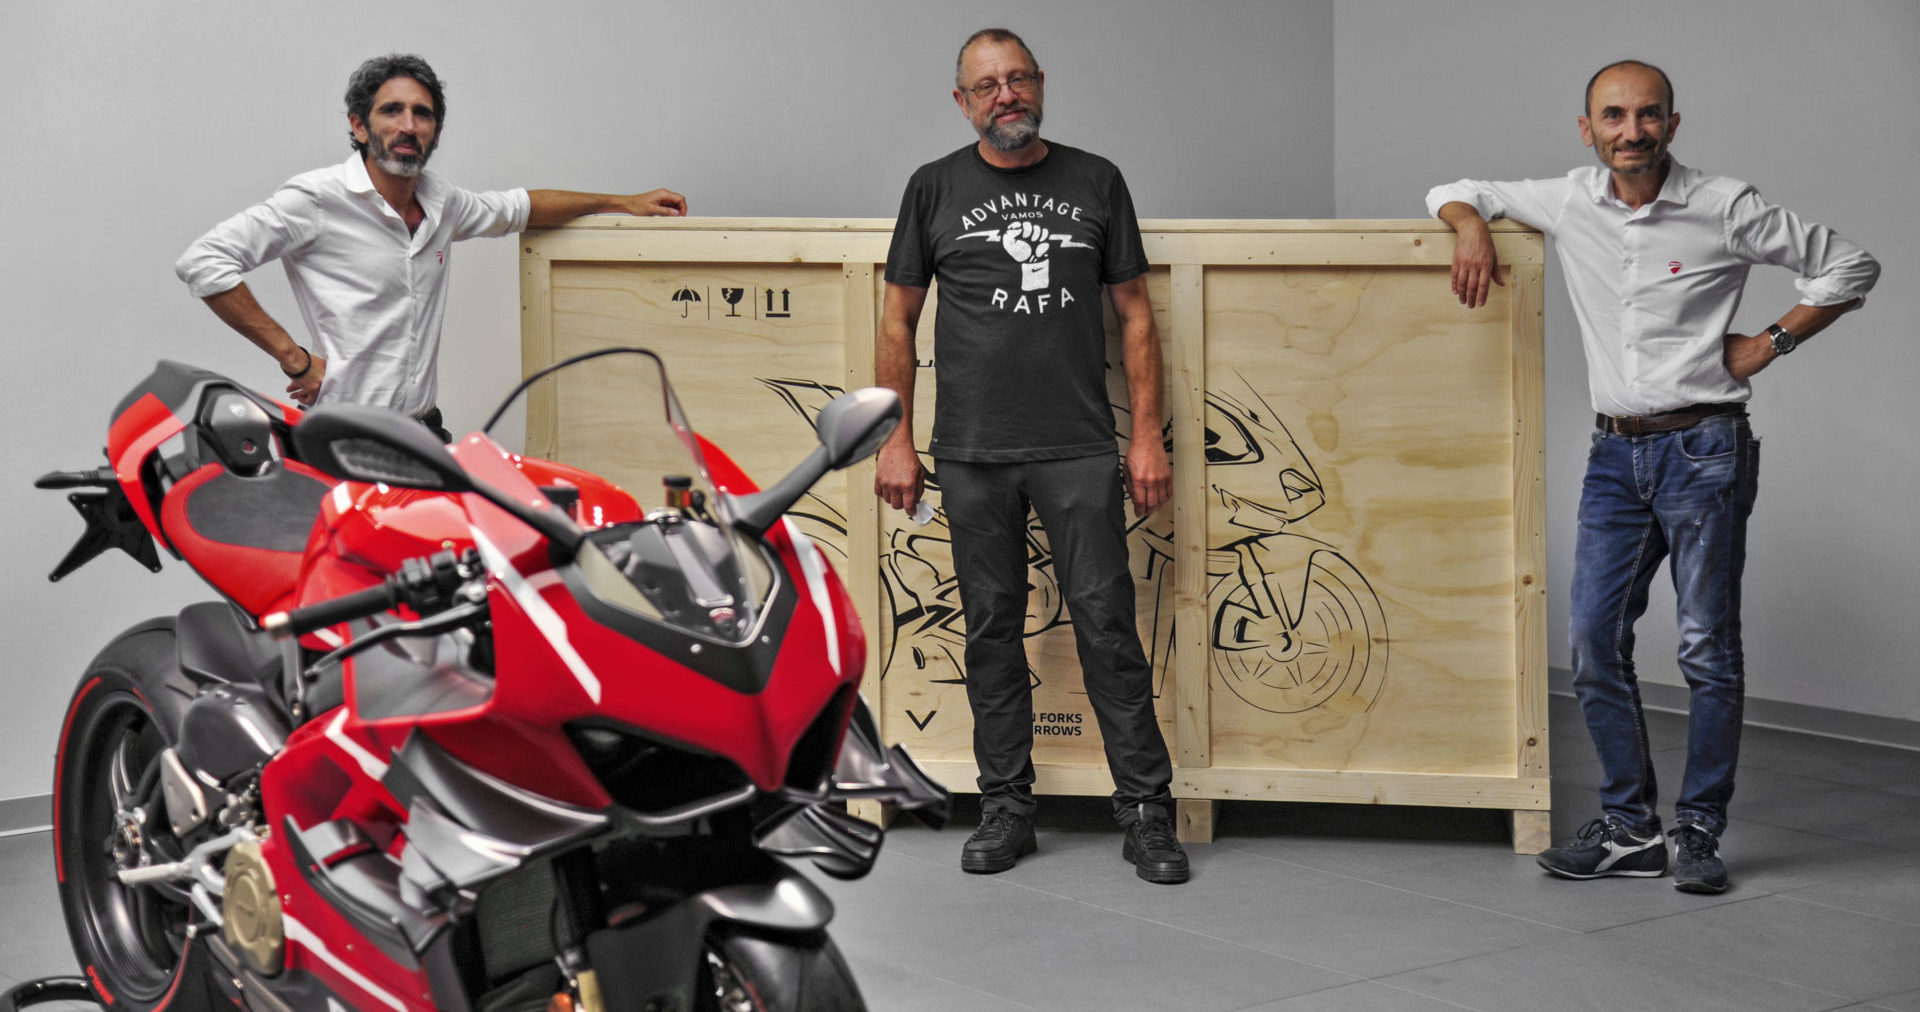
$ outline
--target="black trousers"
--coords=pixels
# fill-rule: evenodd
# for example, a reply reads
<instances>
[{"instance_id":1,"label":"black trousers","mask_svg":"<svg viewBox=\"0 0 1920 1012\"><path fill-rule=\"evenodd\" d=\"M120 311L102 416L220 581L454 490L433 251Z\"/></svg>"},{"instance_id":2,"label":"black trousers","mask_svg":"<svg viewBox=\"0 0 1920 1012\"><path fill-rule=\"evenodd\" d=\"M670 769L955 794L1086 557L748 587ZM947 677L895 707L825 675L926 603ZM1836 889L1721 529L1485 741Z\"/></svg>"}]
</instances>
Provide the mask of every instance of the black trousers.
<instances>
[{"instance_id":1,"label":"black trousers","mask_svg":"<svg viewBox=\"0 0 1920 1012\"><path fill-rule=\"evenodd\" d=\"M1170 756L1155 717L1151 672L1137 634L1134 583L1129 569L1120 476L1114 455L1030 463L980 464L946 460L937 461L943 504L952 533L955 570L966 623L966 686L974 720L974 747L983 811L1033 812L1032 697L1024 639L1028 586L1028 514L1030 505L1047 534L1055 575L1072 622L1084 683L1092 704L1114 782L1115 817L1126 826L1139 817L1138 806L1148 804L1166 818L1172 815Z\"/></svg>"}]
</instances>

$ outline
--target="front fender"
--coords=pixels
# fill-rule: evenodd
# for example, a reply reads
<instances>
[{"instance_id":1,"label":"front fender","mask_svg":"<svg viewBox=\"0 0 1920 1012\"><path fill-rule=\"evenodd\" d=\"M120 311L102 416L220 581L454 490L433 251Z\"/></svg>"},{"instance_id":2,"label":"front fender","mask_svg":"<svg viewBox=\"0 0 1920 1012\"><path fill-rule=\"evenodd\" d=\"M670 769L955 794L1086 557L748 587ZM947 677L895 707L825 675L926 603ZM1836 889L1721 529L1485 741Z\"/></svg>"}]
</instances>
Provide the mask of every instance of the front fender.
<instances>
[{"instance_id":1,"label":"front fender","mask_svg":"<svg viewBox=\"0 0 1920 1012\"><path fill-rule=\"evenodd\" d=\"M719 885L687 896L668 908L589 934L585 945L608 1008L693 1008L706 934L717 923L738 925L760 932L807 935L824 929L834 913L830 899L802 875L769 859L754 879Z\"/></svg>"}]
</instances>

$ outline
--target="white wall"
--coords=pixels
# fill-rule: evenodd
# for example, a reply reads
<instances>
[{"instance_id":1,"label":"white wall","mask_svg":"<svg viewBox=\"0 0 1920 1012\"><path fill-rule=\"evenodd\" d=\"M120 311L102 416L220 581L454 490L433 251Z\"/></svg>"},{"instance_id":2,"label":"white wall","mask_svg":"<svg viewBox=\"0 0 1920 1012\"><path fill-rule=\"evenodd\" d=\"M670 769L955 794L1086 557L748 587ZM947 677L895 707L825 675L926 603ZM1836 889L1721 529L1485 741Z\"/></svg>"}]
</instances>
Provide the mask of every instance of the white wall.
<instances>
[{"instance_id":1,"label":"white wall","mask_svg":"<svg viewBox=\"0 0 1920 1012\"><path fill-rule=\"evenodd\" d=\"M492 0L442 6L357 0L300 8L244 3L0 4L0 190L6 211L0 277L9 333L0 342L0 511L10 535L0 541L0 686L0 800L47 792L59 713L87 657L117 629L205 595L179 564L154 578L125 558L105 558L53 587L40 582L79 530L59 496L27 487L39 472L96 463L110 406L161 356L202 364L275 391L276 370L183 293L169 267L188 240L296 172L344 158L343 80L360 58L392 49L423 52L449 83L451 110L436 168L468 187L679 188L700 215L892 216L908 172L970 138L948 98L954 49L972 28L1003 22L1027 35L1049 76L1046 134L1114 157L1149 217L1417 217L1428 185L1463 175L1554 175L1585 159L1572 126L1590 69L1627 54L1662 63L1675 77L1685 121L1675 149L1685 161L1752 180L1771 197L1858 240L1882 259L1887 274L1869 306L1760 379L1755 415L1766 442L1746 607L1752 692L1764 697L1920 720L1920 625L1911 618L1920 580L1920 542L1905 525L1919 483L1907 434L1916 420L1916 203L1903 178L1920 160L1912 112L1920 93L1920 8L1901 0L1574 4L1365 0L1172 4L1121 0L938 7L839 0L804 3L557 3L538 8ZM464 245L447 320L442 402L454 427L476 425L518 372L518 309L512 243ZM1548 469L1553 661L1564 666L1565 586L1586 408L1584 373L1556 269L1549 268ZM1662 594L1641 630L1644 674L1673 682L1670 598ZM1742 325L1769 322L1794 294L1778 271L1756 275ZM270 269L252 279L268 308L296 323L284 282Z\"/></svg>"},{"instance_id":2,"label":"white wall","mask_svg":"<svg viewBox=\"0 0 1920 1012\"><path fill-rule=\"evenodd\" d=\"M425 54L448 85L450 109L435 168L468 187L540 186L623 191L672 185L703 215L892 217L910 170L972 139L949 97L955 50L972 29L1004 23L1025 35L1048 74L1047 135L1111 156L1127 173L1141 215L1153 217L1330 217L1334 211L1333 11L1330 2L1176 5L1133 0L1028 5L996 0L957 7L859 2L451 4L55 3L0 4L0 190L6 211L0 263L8 335L0 341L0 513L8 527L0 546L0 680L8 705L0 720L0 801L48 792L59 717L86 659L118 629L208 595L179 563L156 578L116 553L49 587L42 580L80 530L60 496L28 487L38 473L99 463L109 409L162 356L213 368L273 393L283 386L270 362L220 325L172 278L171 264L190 239L298 172L345 158L344 79L361 58L395 49ZM463 245L447 314L441 402L454 429L476 425L518 375L518 291L512 242ZM270 267L250 279L265 305L298 333L299 323L281 274Z\"/></svg>"},{"instance_id":3,"label":"white wall","mask_svg":"<svg viewBox=\"0 0 1920 1012\"><path fill-rule=\"evenodd\" d=\"M1415 216L1430 185L1459 178L1555 177L1593 157L1579 144L1575 121L1590 72L1618 58L1640 58L1668 70L1683 118L1673 149L1686 164L1751 181L1768 198L1858 241L1881 260L1884 275L1869 304L1757 378L1752 414L1763 441L1759 502L1751 525L1744 616L1750 696L1920 720L1920 624L1914 618L1920 583L1920 542L1910 519L1920 477L1912 434L1920 420L1920 345L1914 339L1920 304L1911 273L1920 255L1920 214L1911 177L1920 158L1914 107L1920 91L1920 6L1903 0L1812 4L1802 0L1412 3L1389 0L1343 0L1336 7L1336 205L1340 217ZM1551 663L1569 664L1565 635L1575 513L1591 412L1578 336L1556 263L1547 272L1547 464ZM1639 632L1639 671L1648 680L1678 684L1670 586L1663 574ZM1769 268L1754 273L1737 324L1747 334L1770 323L1798 298L1787 272Z\"/></svg>"}]
</instances>

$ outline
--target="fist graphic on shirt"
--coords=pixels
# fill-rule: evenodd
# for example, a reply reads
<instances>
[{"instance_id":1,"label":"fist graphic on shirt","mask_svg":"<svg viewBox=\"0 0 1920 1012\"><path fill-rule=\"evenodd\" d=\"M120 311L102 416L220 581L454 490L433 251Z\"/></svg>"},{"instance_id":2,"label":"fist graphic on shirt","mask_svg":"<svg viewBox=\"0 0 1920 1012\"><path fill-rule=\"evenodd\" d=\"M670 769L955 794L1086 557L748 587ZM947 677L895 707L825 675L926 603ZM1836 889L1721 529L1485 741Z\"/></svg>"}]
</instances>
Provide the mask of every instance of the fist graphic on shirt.
<instances>
[{"instance_id":1,"label":"fist graphic on shirt","mask_svg":"<svg viewBox=\"0 0 1920 1012\"><path fill-rule=\"evenodd\" d=\"M1021 287L1023 291L1033 291L1048 287L1050 261L1046 258L1050 250L1049 232L1044 226L1028 221L1019 221L1008 224L1001 237L1003 248L1009 256L1021 264Z\"/></svg>"}]
</instances>

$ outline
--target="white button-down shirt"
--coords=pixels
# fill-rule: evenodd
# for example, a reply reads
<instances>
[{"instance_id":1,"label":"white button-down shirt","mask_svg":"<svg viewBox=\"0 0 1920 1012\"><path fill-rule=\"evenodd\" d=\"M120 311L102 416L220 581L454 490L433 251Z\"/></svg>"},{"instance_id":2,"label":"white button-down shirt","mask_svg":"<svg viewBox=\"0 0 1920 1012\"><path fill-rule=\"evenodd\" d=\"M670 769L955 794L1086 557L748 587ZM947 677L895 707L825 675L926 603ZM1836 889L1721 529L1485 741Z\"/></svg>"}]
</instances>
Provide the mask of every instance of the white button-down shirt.
<instances>
[{"instance_id":1,"label":"white button-down shirt","mask_svg":"<svg viewBox=\"0 0 1920 1012\"><path fill-rule=\"evenodd\" d=\"M1770 263L1796 271L1803 304L1823 307L1863 297L1879 277L1879 264L1863 249L1824 226L1807 222L1766 201L1747 183L1699 172L1674 161L1657 199L1634 210L1613 195L1608 169L1597 165L1574 169L1563 178L1506 182L1464 180L1436 187L1426 197L1430 214L1453 200L1470 204L1485 218L1507 217L1539 229L1555 240L1585 348L1594 410L1614 417L1656 414L1695 404L1747 401L1751 384L1733 378L1724 365L1724 340L1738 308L1751 264Z\"/></svg>"},{"instance_id":2,"label":"white button-down shirt","mask_svg":"<svg viewBox=\"0 0 1920 1012\"><path fill-rule=\"evenodd\" d=\"M326 373L316 403L349 402L390 407L417 416L433 407L437 398L436 364L453 243L470 237L507 235L524 229L531 208L527 191L471 192L449 185L429 172L421 175L414 193L426 216L411 235L402 218L375 189L358 152L341 164L295 176L266 200L222 222L191 245L176 264L176 273L197 299L229 290L241 283L242 274L276 257L282 262L312 341L312 350L327 361Z\"/></svg>"}]
</instances>

